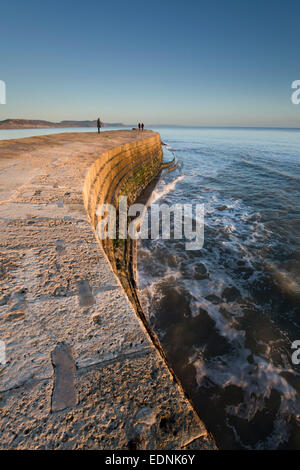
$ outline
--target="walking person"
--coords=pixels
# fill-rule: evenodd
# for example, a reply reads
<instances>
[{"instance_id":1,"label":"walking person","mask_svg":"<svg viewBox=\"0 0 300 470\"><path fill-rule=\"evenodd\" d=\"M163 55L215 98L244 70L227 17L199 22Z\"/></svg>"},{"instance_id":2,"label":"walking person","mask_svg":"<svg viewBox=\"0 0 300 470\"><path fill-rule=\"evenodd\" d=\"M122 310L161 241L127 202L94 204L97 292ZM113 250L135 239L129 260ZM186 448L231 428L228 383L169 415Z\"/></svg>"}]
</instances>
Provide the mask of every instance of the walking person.
<instances>
[{"instance_id":1,"label":"walking person","mask_svg":"<svg viewBox=\"0 0 300 470\"><path fill-rule=\"evenodd\" d=\"M142 132L144 129L144 123L142 123L141 126Z\"/></svg>"},{"instance_id":2,"label":"walking person","mask_svg":"<svg viewBox=\"0 0 300 470\"><path fill-rule=\"evenodd\" d=\"M101 125L101 121L99 117L97 120L97 121L98 135L100 133L100 129L102 124Z\"/></svg>"},{"instance_id":3,"label":"walking person","mask_svg":"<svg viewBox=\"0 0 300 470\"><path fill-rule=\"evenodd\" d=\"M141 129L141 125L139 121L138 126L139 131Z\"/></svg>"}]
</instances>

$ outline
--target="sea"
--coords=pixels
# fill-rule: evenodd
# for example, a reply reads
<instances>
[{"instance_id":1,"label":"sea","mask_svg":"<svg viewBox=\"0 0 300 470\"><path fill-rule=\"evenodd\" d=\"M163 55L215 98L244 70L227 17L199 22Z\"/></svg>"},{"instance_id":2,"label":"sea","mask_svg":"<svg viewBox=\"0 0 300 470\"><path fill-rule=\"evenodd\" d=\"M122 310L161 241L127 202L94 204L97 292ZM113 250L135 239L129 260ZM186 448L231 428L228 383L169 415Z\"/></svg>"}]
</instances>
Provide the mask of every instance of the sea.
<instances>
[{"instance_id":1,"label":"sea","mask_svg":"<svg viewBox=\"0 0 300 470\"><path fill-rule=\"evenodd\" d=\"M165 161L175 157L178 162L177 169L163 177L153 194L152 204L204 204L204 244L200 250L187 250L184 239L140 239L138 255L138 284L141 302L151 325L157 334L168 360L197 411L221 449L300 449L300 365L294 363L292 346L300 337L300 130L278 129L164 128L158 129L165 144Z\"/></svg>"}]
</instances>

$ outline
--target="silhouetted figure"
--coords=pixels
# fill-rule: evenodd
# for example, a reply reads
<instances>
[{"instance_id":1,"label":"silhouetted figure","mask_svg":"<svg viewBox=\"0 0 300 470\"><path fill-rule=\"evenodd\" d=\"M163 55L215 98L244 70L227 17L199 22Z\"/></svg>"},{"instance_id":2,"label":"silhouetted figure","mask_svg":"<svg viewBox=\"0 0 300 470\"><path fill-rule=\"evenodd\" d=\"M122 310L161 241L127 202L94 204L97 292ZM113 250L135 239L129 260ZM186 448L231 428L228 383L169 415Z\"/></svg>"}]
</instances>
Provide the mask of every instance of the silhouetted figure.
<instances>
[{"instance_id":1,"label":"silhouetted figure","mask_svg":"<svg viewBox=\"0 0 300 470\"><path fill-rule=\"evenodd\" d=\"M140 131L141 128L141 124L139 122L138 124L138 128Z\"/></svg>"},{"instance_id":2,"label":"silhouetted figure","mask_svg":"<svg viewBox=\"0 0 300 470\"><path fill-rule=\"evenodd\" d=\"M141 129L144 130L144 123L141 124Z\"/></svg>"},{"instance_id":3,"label":"silhouetted figure","mask_svg":"<svg viewBox=\"0 0 300 470\"><path fill-rule=\"evenodd\" d=\"M99 119L98 117L97 123L98 133L100 133L101 123L100 117Z\"/></svg>"}]
</instances>

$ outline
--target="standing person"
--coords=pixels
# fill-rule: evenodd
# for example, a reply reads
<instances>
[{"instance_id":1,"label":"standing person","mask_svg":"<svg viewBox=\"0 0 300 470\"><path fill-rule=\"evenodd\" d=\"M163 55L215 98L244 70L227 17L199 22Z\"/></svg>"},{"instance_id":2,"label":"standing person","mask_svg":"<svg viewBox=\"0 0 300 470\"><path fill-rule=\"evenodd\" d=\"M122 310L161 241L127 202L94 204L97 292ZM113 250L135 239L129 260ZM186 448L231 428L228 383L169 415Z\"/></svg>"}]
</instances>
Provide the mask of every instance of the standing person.
<instances>
[{"instance_id":1,"label":"standing person","mask_svg":"<svg viewBox=\"0 0 300 470\"><path fill-rule=\"evenodd\" d=\"M141 125L139 121L138 126L139 131L141 129Z\"/></svg>"},{"instance_id":2,"label":"standing person","mask_svg":"<svg viewBox=\"0 0 300 470\"><path fill-rule=\"evenodd\" d=\"M97 122L98 133L100 133L101 123L100 117L99 119L98 117Z\"/></svg>"},{"instance_id":3,"label":"standing person","mask_svg":"<svg viewBox=\"0 0 300 470\"><path fill-rule=\"evenodd\" d=\"M141 124L141 129L144 130L144 123Z\"/></svg>"}]
</instances>

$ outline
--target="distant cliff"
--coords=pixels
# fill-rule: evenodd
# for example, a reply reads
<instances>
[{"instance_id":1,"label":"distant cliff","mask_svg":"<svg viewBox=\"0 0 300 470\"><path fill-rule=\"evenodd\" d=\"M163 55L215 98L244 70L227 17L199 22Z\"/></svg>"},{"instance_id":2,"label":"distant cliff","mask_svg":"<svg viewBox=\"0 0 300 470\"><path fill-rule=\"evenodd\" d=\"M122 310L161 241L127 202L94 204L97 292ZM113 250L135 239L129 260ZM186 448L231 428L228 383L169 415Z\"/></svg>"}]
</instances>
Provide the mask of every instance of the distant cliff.
<instances>
[{"instance_id":1,"label":"distant cliff","mask_svg":"<svg viewBox=\"0 0 300 470\"><path fill-rule=\"evenodd\" d=\"M54 122L43 120L16 119L7 119L0 122L0 129L18 129L41 128L68 128L72 127L76 128L81 127L97 127L97 120L90 121L92 120L80 121L66 120L59 122ZM127 127L122 123L102 123L103 127Z\"/></svg>"}]
</instances>

